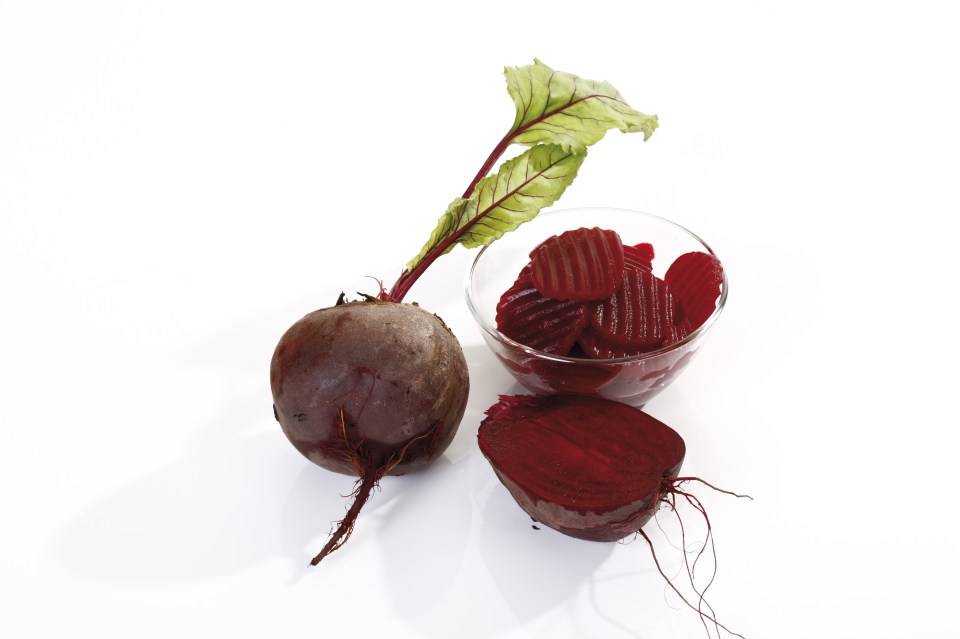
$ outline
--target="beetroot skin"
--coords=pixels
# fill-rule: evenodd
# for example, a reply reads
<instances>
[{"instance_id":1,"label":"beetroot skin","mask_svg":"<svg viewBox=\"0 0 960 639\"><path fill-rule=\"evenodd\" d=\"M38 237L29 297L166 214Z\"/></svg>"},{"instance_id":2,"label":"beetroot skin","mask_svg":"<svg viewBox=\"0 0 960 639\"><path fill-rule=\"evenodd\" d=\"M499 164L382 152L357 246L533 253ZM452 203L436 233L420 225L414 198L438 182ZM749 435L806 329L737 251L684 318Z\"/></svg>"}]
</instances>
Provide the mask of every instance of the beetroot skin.
<instances>
[{"instance_id":1,"label":"beetroot skin","mask_svg":"<svg viewBox=\"0 0 960 639\"><path fill-rule=\"evenodd\" d=\"M354 503L314 564L345 542L360 509L381 476L422 470L443 453L454 437L465 410L470 387L466 362L458 341L441 320L413 304L372 300L346 303L312 312L294 324L280 339L273 356L270 375L275 415L288 439L309 460L329 470L360 477Z\"/></svg>"},{"instance_id":2,"label":"beetroot skin","mask_svg":"<svg viewBox=\"0 0 960 639\"><path fill-rule=\"evenodd\" d=\"M663 496L671 491L685 455L685 445L679 434L663 423L633 407L601 398L562 396L502 396L500 402L489 409L478 433L479 447L500 479L524 511L539 522L570 536L595 541L615 541L637 532L655 513Z\"/></svg>"}]
</instances>

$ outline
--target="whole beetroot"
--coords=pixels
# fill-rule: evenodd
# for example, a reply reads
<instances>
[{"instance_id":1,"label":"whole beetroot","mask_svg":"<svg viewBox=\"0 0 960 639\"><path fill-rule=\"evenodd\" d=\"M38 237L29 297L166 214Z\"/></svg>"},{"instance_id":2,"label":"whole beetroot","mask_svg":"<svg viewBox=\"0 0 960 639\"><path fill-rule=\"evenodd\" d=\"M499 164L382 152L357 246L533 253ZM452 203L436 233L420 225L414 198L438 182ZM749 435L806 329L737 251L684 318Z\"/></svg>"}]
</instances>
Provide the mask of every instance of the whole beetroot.
<instances>
[{"instance_id":1,"label":"whole beetroot","mask_svg":"<svg viewBox=\"0 0 960 639\"><path fill-rule=\"evenodd\" d=\"M464 414L469 390L467 366L460 344L442 320L415 305L370 299L366 301L345 303L311 312L285 331L274 352L270 372L275 415L288 439L309 460L331 471L359 476L360 480L349 511L320 553L312 560L314 565L347 540L360 510L381 477L387 474L399 475L425 468L449 446Z\"/></svg>"}]
</instances>

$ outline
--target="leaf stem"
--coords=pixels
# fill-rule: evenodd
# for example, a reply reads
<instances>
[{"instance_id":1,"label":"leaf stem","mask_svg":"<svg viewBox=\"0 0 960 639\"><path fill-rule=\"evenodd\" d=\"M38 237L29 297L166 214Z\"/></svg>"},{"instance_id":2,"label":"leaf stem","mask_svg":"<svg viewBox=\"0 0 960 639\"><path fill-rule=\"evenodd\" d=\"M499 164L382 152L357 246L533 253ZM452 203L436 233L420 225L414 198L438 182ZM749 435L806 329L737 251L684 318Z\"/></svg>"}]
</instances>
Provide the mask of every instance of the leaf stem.
<instances>
[{"instance_id":1,"label":"leaf stem","mask_svg":"<svg viewBox=\"0 0 960 639\"><path fill-rule=\"evenodd\" d=\"M512 142L513 138L517 136L517 132L511 132L504 136L491 153L463 194L463 199L468 199L472 194L478 184L490 171L495 163L502 155Z\"/></svg>"},{"instance_id":2,"label":"leaf stem","mask_svg":"<svg viewBox=\"0 0 960 639\"><path fill-rule=\"evenodd\" d=\"M546 111L508 132L495 147L481 167L463 194L463 199L468 199L473 193L477 185L487 175L515 138L530 128L584 100L605 97L598 94L589 94L572 100L551 110ZM427 268L456 240L441 243L436 247L411 271L405 269L388 292L382 290L379 296L382 300L401 302L408 291Z\"/></svg>"},{"instance_id":3,"label":"leaf stem","mask_svg":"<svg viewBox=\"0 0 960 639\"><path fill-rule=\"evenodd\" d=\"M389 292L380 292L381 299L397 302L401 302L408 291L422 274L452 243L448 241L440 244L419 263L412 271L404 270ZM490 171L493 166L509 146L517 132L513 131L504 136L493 150L465 191L462 197L467 200L472 194L478 184Z\"/></svg>"}]
</instances>

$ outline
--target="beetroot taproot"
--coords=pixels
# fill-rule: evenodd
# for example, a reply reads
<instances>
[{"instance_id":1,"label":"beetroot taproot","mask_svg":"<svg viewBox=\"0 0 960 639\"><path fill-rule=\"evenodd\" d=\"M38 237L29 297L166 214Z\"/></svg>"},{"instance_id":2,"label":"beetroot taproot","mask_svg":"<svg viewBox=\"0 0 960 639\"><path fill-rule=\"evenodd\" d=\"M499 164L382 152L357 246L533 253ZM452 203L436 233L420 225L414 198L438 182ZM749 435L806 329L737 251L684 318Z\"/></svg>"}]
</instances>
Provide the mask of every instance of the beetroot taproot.
<instances>
[{"instance_id":1,"label":"beetroot taproot","mask_svg":"<svg viewBox=\"0 0 960 639\"><path fill-rule=\"evenodd\" d=\"M351 508L321 552L313 559L314 565L347 540L360 509L383 475L407 473L425 468L445 450L454 437L465 410L469 389L467 366L459 341L439 318L412 304L371 300L341 304L311 312L293 325L280 339L271 361L270 376L275 415L288 439L307 459L329 470L360 477Z\"/></svg>"}]
</instances>

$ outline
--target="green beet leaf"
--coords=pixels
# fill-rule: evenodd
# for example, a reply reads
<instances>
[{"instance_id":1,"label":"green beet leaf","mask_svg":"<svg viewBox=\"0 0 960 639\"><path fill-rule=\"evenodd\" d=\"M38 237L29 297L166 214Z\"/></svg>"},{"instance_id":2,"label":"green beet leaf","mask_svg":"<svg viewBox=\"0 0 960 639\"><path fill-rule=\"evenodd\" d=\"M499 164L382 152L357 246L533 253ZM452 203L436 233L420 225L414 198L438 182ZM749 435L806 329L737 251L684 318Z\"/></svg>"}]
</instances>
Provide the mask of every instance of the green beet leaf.
<instances>
[{"instance_id":1,"label":"green beet leaf","mask_svg":"<svg viewBox=\"0 0 960 639\"><path fill-rule=\"evenodd\" d=\"M557 144L567 149L577 150L598 142L611 127L625 132L642 132L646 141L658 126L657 115L646 115L630 107L619 92L608 82L587 80L568 73L554 70L536 59L533 65L505 69L509 92L515 104L517 113L515 122L507 136L511 142L530 146L547 142Z\"/></svg>"},{"instance_id":2,"label":"green beet leaf","mask_svg":"<svg viewBox=\"0 0 960 639\"><path fill-rule=\"evenodd\" d=\"M470 248L486 245L536 216L541 209L554 203L574 179L587 151L574 152L553 144L545 144L532 147L519 156L503 163L498 172L479 181L469 199L457 198L451 203L419 254L407 264L408 271L413 271L428 255L445 253L458 243Z\"/></svg>"},{"instance_id":3,"label":"green beet leaf","mask_svg":"<svg viewBox=\"0 0 960 639\"><path fill-rule=\"evenodd\" d=\"M642 132L646 141L658 126L657 115L649 116L633 109L610 83L583 79L571 74L554 70L536 59L532 65L505 68L508 91L516 106L517 114L513 126L492 151L462 196L451 203L419 254L407 263L406 268L389 292L381 290L381 297L400 302L408 290L430 264L457 244L470 248L487 244L535 217L541 209L554 203L573 180L586 154L586 148L601 139L609 129L616 128L624 132ZM490 174L497 161L511 144L530 146L523 154L502 164L498 172Z\"/></svg>"}]
</instances>

